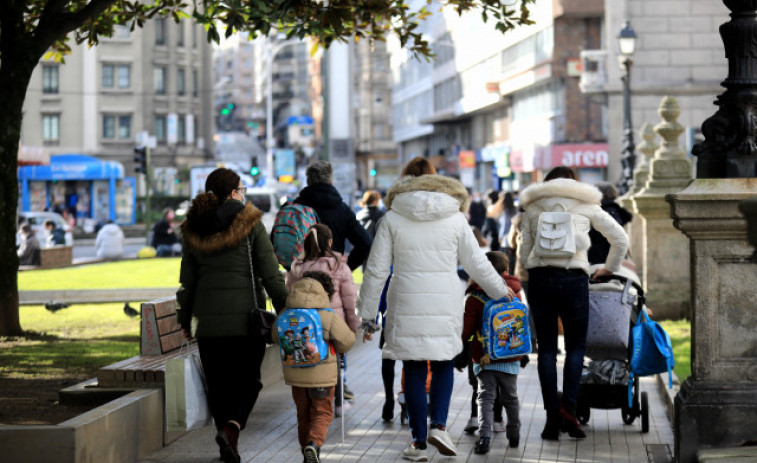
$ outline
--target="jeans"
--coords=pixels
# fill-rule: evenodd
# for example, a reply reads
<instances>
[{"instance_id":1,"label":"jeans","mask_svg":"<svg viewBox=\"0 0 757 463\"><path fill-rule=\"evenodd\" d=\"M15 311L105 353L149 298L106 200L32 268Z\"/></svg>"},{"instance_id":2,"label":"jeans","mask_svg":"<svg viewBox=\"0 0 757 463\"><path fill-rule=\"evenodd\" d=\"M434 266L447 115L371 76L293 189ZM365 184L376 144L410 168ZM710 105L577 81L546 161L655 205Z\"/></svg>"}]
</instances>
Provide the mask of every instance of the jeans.
<instances>
[{"instance_id":1,"label":"jeans","mask_svg":"<svg viewBox=\"0 0 757 463\"><path fill-rule=\"evenodd\" d=\"M207 385L208 401L216 428L220 429L230 420L236 421L244 430L248 418L255 404L262 386L260 379L260 369L267 345L261 339L248 336L237 337L201 337L197 338L201 361L205 375Z\"/></svg>"},{"instance_id":2,"label":"jeans","mask_svg":"<svg viewBox=\"0 0 757 463\"><path fill-rule=\"evenodd\" d=\"M437 425L446 426L447 417L454 383L454 368L452 360L430 362L432 376L429 394L431 400L427 403L426 390L425 386L428 370L428 361L403 361L405 379L404 388L409 423L414 442L423 442L427 440L427 404L431 407L430 420L432 426Z\"/></svg>"},{"instance_id":3,"label":"jeans","mask_svg":"<svg viewBox=\"0 0 757 463\"><path fill-rule=\"evenodd\" d=\"M538 370L545 410L557 410L560 405L557 390L557 377L556 364L558 332L557 317L561 318L563 324L566 355L563 373L563 400L573 404L577 402L580 379L582 371L588 323L589 306L588 277L581 269L567 269L551 267L541 267L529 269L529 299L532 317L535 323L539 343L538 352Z\"/></svg>"}]
</instances>

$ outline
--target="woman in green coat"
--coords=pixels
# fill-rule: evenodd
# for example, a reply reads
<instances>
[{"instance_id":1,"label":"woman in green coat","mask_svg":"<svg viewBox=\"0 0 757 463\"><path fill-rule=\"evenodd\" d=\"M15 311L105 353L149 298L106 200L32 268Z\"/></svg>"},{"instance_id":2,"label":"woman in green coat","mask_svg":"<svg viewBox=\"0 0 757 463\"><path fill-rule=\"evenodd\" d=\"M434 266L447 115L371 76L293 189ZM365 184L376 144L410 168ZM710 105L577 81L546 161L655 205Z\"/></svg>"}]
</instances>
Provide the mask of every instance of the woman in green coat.
<instances>
[{"instance_id":1,"label":"woman in green coat","mask_svg":"<svg viewBox=\"0 0 757 463\"><path fill-rule=\"evenodd\" d=\"M269 294L277 312L284 309L287 291L271 242L261 221L262 212L250 204L244 204L246 190L237 174L230 169L218 168L209 175L205 185L207 193L198 195L193 201L181 228L184 245L180 275L181 288L177 294L179 304L178 319L186 338L196 337L208 388L208 401L218 432L215 439L219 446L222 460L227 463L240 463L237 445L240 430L244 428L262 387L260 369L267 343L257 333L248 331L249 314L253 305L253 277L250 266L251 255L259 308L265 309L266 298L263 289Z\"/></svg>"}]
</instances>

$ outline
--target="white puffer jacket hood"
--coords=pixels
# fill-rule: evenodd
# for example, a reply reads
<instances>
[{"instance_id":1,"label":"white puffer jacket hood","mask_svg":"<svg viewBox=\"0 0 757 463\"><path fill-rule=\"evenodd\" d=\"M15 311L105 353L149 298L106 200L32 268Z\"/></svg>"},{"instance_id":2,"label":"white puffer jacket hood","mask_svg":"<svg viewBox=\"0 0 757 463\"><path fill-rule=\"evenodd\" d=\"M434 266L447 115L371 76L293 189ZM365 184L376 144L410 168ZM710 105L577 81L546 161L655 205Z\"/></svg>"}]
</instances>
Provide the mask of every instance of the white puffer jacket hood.
<instances>
[{"instance_id":1,"label":"white puffer jacket hood","mask_svg":"<svg viewBox=\"0 0 757 463\"><path fill-rule=\"evenodd\" d=\"M617 272L628 249L628 238L626 232L611 216L601 209L600 204L603 195L596 187L570 179L560 178L546 182L529 186L521 193L520 198L525 211L519 236L518 259L523 259L526 269L549 266L564 268L579 268L589 274L589 265L587 253L591 243L588 233L592 226L608 239L611 247L604 267L612 272ZM571 258L546 258L536 256L532 253L538 229L538 223L540 212L563 211L572 213L576 246L576 252Z\"/></svg>"},{"instance_id":2,"label":"white puffer jacket hood","mask_svg":"<svg viewBox=\"0 0 757 463\"><path fill-rule=\"evenodd\" d=\"M394 272L388 290L383 357L398 360L450 360L462 350L461 332L464 309L464 285L457 276L458 261L474 280L492 297L498 298L507 294L507 289L502 279L487 260L463 214L468 205L467 191L459 181L436 175L403 178L390 188L385 202L390 209L380 222L369 257L357 305L360 317L366 320L375 320L381 293L391 268Z\"/></svg>"}]
</instances>

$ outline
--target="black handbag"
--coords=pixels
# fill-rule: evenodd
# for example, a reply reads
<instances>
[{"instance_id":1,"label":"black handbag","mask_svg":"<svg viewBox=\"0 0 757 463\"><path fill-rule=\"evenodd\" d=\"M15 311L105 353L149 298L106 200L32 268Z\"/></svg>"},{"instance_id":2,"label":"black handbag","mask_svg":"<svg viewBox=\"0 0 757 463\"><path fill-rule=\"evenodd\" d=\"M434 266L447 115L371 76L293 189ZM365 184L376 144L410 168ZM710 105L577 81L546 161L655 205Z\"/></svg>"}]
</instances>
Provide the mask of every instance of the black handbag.
<instances>
[{"instance_id":1,"label":"black handbag","mask_svg":"<svg viewBox=\"0 0 757 463\"><path fill-rule=\"evenodd\" d=\"M248 258L251 272L252 284L253 306L250 312L248 326L250 333L256 333L268 344L274 344L271 335L275 327L277 316L274 312L260 309L258 305L254 270L252 260L250 239L247 236L247 242Z\"/></svg>"}]
</instances>

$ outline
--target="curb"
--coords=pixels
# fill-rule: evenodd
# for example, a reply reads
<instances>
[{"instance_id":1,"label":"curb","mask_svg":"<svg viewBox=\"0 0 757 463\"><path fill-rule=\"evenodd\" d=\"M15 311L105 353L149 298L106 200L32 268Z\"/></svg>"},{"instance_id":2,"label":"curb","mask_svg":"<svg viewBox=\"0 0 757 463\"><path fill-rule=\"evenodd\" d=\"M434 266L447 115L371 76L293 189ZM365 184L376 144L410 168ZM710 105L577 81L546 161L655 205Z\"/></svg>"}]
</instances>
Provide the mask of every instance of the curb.
<instances>
[{"instance_id":1,"label":"curb","mask_svg":"<svg viewBox=\"0 0 757 463\"><path fill-rule=\"evenodd\" d=\"M674 400L680 389L680 380L673 372L673 387L672 389L668 387L668 381L667 374L656 374L655 377L659 391L663 398L665 404L667 415L672 427L675 422L675 411Z\"/></svg>"}]
</instances>

